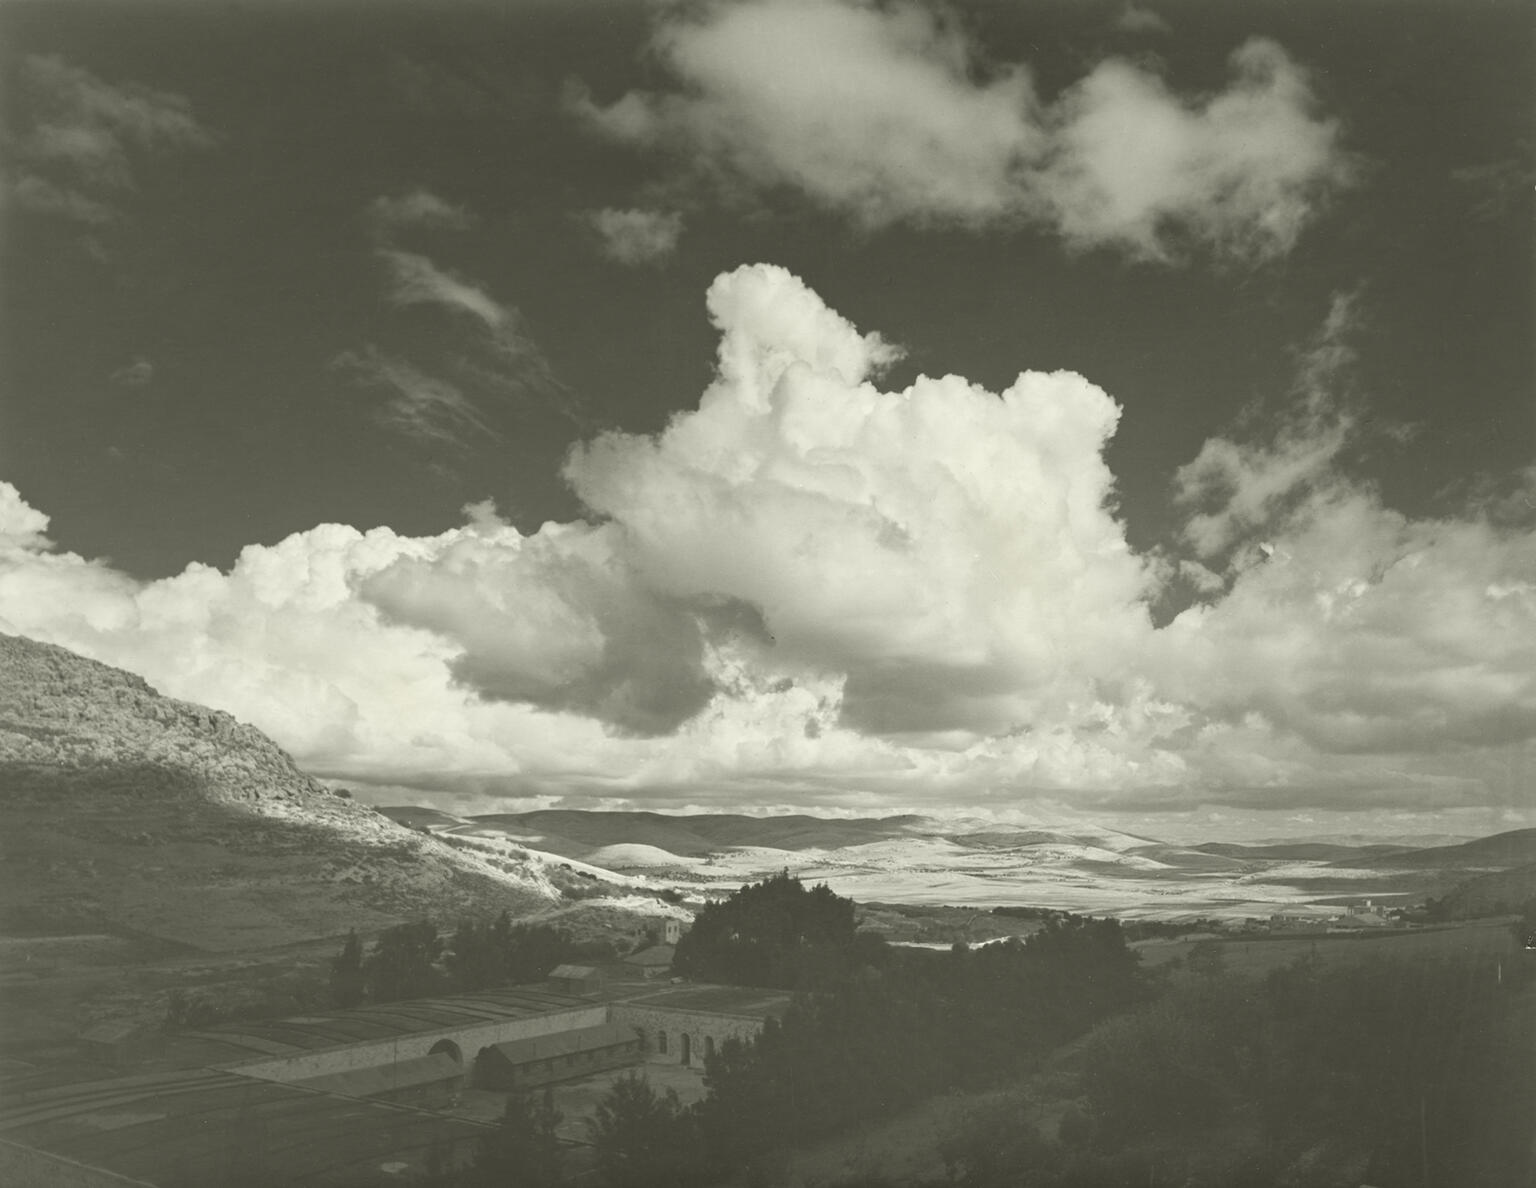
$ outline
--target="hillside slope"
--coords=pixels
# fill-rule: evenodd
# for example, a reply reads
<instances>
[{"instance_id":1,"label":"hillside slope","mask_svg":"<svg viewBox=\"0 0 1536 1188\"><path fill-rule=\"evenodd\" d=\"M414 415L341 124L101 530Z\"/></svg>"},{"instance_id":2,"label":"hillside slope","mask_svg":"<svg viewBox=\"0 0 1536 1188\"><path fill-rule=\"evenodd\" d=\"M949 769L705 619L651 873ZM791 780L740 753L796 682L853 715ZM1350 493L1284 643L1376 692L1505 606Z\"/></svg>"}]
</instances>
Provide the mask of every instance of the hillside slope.
<instances>
[{"instance_id":1,"label":"hillside slope","mask_svg":"<svg viewBox=\"0 0 1536 1188\"><path fill-rule=\"evenodd\" d=\"M0 636L0 930L25 934L100 931L148 935L209 951L261 948L385 926L406 918L508 910L518 915L546 908L558 895L538 867L465 852L390 821L371 809L334 794L298 770L289 756L262 733L219 711L163 697L134 675L25 638Z\"/></svg>"},{"instance_id":2,"label":"hillside slope","mask_svg":"<svg viewBox=\"0 0 1536 1188\"><path fill-rule=\"evenodd\" d=\"M1536 828L1526 828L1484 837L1455 845L1424 848L1405 853L1381 855L1355 864L1398 869L1483 871L1508 869L1536 862Z\"/></svg>"},{"instance_id":3,"label":"hillside slope","mask_svg":"<svg viewBox=\"0 0 1536 1188\"><path fill-rule=\"evenodd\" d=\"M1536 901L1536 862L1528 865L1481 875L1451 889L1443 898L1443 911L1448 919L1465 919L1520 911L1528 904Z\"/></svg>"}]
</instances>

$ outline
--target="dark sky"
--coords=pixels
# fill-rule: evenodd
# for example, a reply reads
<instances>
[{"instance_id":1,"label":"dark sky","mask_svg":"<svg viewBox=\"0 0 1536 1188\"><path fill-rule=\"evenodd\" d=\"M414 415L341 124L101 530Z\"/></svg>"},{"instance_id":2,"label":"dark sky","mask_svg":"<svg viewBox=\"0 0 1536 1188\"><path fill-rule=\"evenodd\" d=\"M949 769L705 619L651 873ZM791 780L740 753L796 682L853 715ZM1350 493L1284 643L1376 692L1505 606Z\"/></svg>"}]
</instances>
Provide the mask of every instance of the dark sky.
<instances>
[{"instance_id":1,"label":"dark sky","mask_svg":"<svg viewBox=\"0 0 1536 1188\"><path fill-rule=\"evenodd\" d=\"M1129 263L1109 251L1069 254L1041 230L854 229L794 194L774 195L760 210L698 210L666 268L627 269L599 257L574 212L630 203L660 171L649 161L580 134L559 99L572 78L610 100L648 79L639 5L7 5L3 11L6 110L14 127L31 115L18 64L29 55L57 55L109 82L133 81L182 95L218 141L206 150L137 159L121 222L83 250L78 226L19 210L8 219L4 264L4 473L52 517L57 541L146 577L165 576L196 560L224 566L250 541L270 542L324 520L418 532L447 527L465 502L490 496L525 529L576 508L557 475L560 455L583 427L524 409L439 471L439 458L367 425L330 360L359 341L387 332L362 212L375 197L424 187L478 213L480 224L448 257L520 310L555 373L597 425L649 432L694 401L708 376L712 340L700 296L716 272L759 259L786 265L849 317L908 347L907 371L957 372L996 388L1024 367L1080 369L1127 408L1110 456L1133 542L1160 539L1170 474L1247 404L1285 390L1293 348L1308 336L1335 291L1361 289L1367 311L1358 381L1377 418L1415 427L1411 442L1378 450L1370 461L1390 503L1414 514L1433 510L1445 490L1529 464L1534 440L1529 194L1504 204L1457 174L1529 154L1531 97L1530 16L1522 4L1287 3L1201 6L1170 10L1174 33L1139 44L1112 32L1113 7L1091 4L988 5L972 15L993 58L1036 63L1043 87L1063 86L1109 48L1158 56L1175 85L1214 86L1230 48L1253 33L1274 36L1313 72L1323 106L1340 117L1364 177L1283 262L1242 275ZM153 380L126 393L110 377L139 358L153 364Z\"/></svg>"},{"instance_id":2,"label":"dark sky","mask_svg":"<svg viewBox=\"0 0 1536 1188\"><path fill-rule=\"evenodd\" d=\"M1514 506L1536 442L1532 336L1532 21L1518 2L1040 3L929 8L752 1L679 16L642 4L21 3L0 5L7 191L0 256L0 475L50 521L50 541L142 592L197 562L227 572L241 552L329 523L426 539L465 524L464 505L489 500L524 535L548 521L618 525L625 515L561 477L568 449L609 429L652 435L695 407L714 374L717 339L704 299L716 276L758 261L787 268L835 312L906 351L878 380L883 391L949 373L999 393L1023 370L1079 372L1123 408L1103 457L1126 546L1150 567L1194 559L1174 476L1214 440L1296 458L1340 427L1326 464L1257 494L1250 543L1275 541L1314 494L1347 489L1408 525L1461 522ZM1304 91L1265 93L1300 124L1230 122L1194 157L1215 181L1134 232L1089 217L1069 164L1092 130L1085 79L1114 62L1189 112L1235 90L1233 52L1273 44ZM862 114L828 96L825 120L854 139L813 144L822 125L773 115L845 55L854 89L864 50L829 24L814 60L771 56L829 8L891 35L870 71L926 63L961 113L948 141L902 138L938 104ZM1055 146L998 190L983 160L964 198L933 197L931 160L969 160L983 110L1027 66L1035 131ZM1399 754L1398 743L1324 744L1280 694L1201 708L1229 726L1256 712L1278 733L1330 754ZM741 604L774 635L775 603L749 583L658 578L661 561L629 558L654 596ZM596 708L555 677L474 688L541 711L580 712L621 733L641 720ZM1525 726L1445 744L1498 747L1499 805L1519 803ZM1203 596L1165 575L1137 595L1158 627ZM1281 200L1243 198L1250 177L1278 184L1300 220L1292 233L1255 238ZM860 689L898 661L851 647L832 666ZM332 756L332 773L420 786L422 773ZM85 609L90 632L9 621L124 662ZM1329 129L1325 160L1283 169L1300 126ZM563 794L581 781L500 784L492 763L475 794ZM777 787L787 802L843 804L799 768ZM1226 539L1199 561L1234 591L1244 553ZM1116 174L1108 201L1135 201L1156 163ZM931 726L995 737L999 722L943 711ZM468 651L455 672L480 671L462 631L390 611ZM1335 347L1326 404L1306 396L1321 347ZM888 136L893 149L837 172L837 153ZM1499 711L1526 722L1528 684L1516 681ZM602 211L637 213L634 235L600 230ZM1295 697L1318 706L1341 694L1325 680ZM729 38L730 21L762 18L762 37ZM1115 152L1161 152L1154 128ZM1382 776L1345 780L1375 806ZM869 733L871 719L844 705L842 725ZM1103 95L1099 119L1136 110ZM628 655L608 630L604 665ZM798 661L829 646L808 631ZM540 768L515 748L509 772ZM612 688L650 679L641 663ZM648 794L620 777L615 796ZM922 665L893 680L930 681Z\"/></svg>"}]
</instances>

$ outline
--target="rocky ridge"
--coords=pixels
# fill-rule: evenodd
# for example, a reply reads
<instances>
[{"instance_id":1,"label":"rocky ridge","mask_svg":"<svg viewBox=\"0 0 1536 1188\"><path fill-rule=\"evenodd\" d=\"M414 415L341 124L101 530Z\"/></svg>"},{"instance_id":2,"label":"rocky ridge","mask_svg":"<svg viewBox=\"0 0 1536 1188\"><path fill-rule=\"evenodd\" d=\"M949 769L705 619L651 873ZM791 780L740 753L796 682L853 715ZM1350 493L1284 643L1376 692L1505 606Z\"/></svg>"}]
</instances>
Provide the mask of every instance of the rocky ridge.
<instances>
[{"instance_id":1,"label":"rocky ridge","mask_svg":"<svg viewBox=\"0 0 1536 1188\"><path fill-rule=\"evenodd\" d=\"M336 794L299 770L287 754L258 730L220 711L162 696L135 675L28 638L0 635L0 844L6 860L0 883L6 913L0 925L25 931L94 927L145 932L202 949L281 944L426 915L547 910L561 895L541 865L468 850L394 823L366 806Z\"/></svg>"}]
</instances>

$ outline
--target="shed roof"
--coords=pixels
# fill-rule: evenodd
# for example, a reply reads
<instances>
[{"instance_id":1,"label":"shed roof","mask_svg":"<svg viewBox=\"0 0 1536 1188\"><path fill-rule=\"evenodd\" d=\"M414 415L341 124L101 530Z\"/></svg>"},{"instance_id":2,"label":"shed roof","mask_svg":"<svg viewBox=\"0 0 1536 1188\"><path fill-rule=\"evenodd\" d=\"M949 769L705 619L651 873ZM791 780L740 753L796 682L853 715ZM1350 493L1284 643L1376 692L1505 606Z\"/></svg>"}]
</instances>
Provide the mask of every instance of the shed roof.
<instances>
[{"instance_id":1,"label":"shed roof","mask_svg":"<svg viewBox=\"0 0 1536 1188\"><path fill-rule=\"evenodd\" d=\"M632 1028L618 1024L607 1023L599 1025L546 1035L496 1043L489 1049L508 1062L515 1065L619 1045L638 1042L638 1036Z\"/></svg>"},{"instance_id":2,"label":"shed roof","mask_svg":"<svg viewBox=\"0 0 1536 1188\"><path fill-rule=\"evenodd\" d=\"M548 976L550 980L593 980L599 978L599 973L596 967L567 964L563 964L556 967Z\"/></svg>"},{"instance_id":3,"label":"shed roof","mask_svg":"<svg viewBox=\"0 0 1536 1188\"><path fill-rule=\"evenodd\" d=\"M187 1063L206 1065L336 1046L356 1042L446 1030L483 1023L533 1017L588 1007L592 1004L541 986L518 986L472 994L393 1002L280 1019L230 1022L183 1033L172 1046L172 1055L183 1051Z\"/></svg>"},{"instance_id":4,"label":"shed roof","mask_svg":"<svg viewBox=\"0 0 1536 1188\"><path fill-rule=\"evenodd\" d=\"M391 1063L302 1079L291 1083L307 1088L353 1097L371 1097L399 1090L456 1079L463 1075L463 1069L447 1052L438 1052L427 1056L397 1061Z\"/></svg>"},{"instance_id":5,"label":"shed roof","mask_svg":"<svg viewBox=\"0 0 1536 1188\"><path fill-rule=\"evenodd\" d=\"M78 1035L78 1040L83 1041L105 1043L119 1043L143 1037L146 1033L146 1028L142 1024L130 1021L107 1021L96 1024Z\"/></svg>"},{"instance_id":6,"label":"shed roof","mask_svg":"<svg viewBox=\"0 0 1536 1188\"><path fill-rule=\"evenodd\" d=\"M664 944L656 944L631 954L623 959L626 964L648 967L663 967L672 965L675 954L675 946Z\"/></svg>"}]
</instances>

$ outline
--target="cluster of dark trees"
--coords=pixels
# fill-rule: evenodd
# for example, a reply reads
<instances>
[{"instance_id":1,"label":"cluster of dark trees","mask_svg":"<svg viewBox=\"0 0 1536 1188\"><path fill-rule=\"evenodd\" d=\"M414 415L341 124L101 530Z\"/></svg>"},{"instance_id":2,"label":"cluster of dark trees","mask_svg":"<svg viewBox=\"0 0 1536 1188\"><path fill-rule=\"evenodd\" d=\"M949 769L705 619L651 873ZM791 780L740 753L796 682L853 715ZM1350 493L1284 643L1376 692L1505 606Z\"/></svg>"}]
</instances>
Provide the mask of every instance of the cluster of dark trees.
<instances>
[{"instance_id":1,"label":"cluster of dark trees","mask_svg":"<svg viewBox=\"0 0 1536 1188\"><path fill-rule=\"evenodd\" d=\"M505 911L493 921L464 920L445 938L433 923L425 920L399 925L384 931L366 952L355 931L348 935L338 956L331 962L330 983L332 1001L339 1007L351 1007L366 1001L381 1003L445 993L459 993L542 980L560 963L579 957L585 951L560 930L549 926L513 924Z\"/></svg>"},{"instance_id":2,"label":"cluster of dark trees","mask_svg":"<svg viewBox=\"0 0 1536 1188\"><path fill-rule=\"evenodd\" d=\"M825 884L809 888L785 872L758 883L745 886L723 901L702 907L675 950L672 968L676 973L698 981L789 989L838 977L872 954L871 946L880 944L877 938L862 937L856 932L854 902L836 896Z\"/></svg>"},{"instance_id":3,"label":"cluster of dark trees","mask_svg":"<svg viewBox=\"0 0 1536 1188\"><path fill-rule=\"evenodd\" d=\"M800 994L782 1020L769 1022L755 1044L726 1043L706 1067L707 1097L699 1109L707 1156L716 1166L747 1162L780 1147L837 1132L861 1121L889 1115L946 1089L983 1087L1011 1080L1030 1070L1045 1053L1086 1032L1097 1021L1135 1005L1145 994L1134 954L1127 950L1115 922L1068 917L1054 920L1033 936L972 950L959 945L947 953L889 949L839 980Z\"/></svg>"},{"instance_id":4,"label":"cluster of dark trees","mask_svg":"<svg viewBox=\"0 0 1536 1188\"><path fill-rule=\"evenodd\" d=\"M1304 960L1260 980L1231 977L1218 965L1095 1029L1082 1046L1078 1067L1082 1097L1052 1137L1012 1106L979 1117L944 1145L953 1185L982 1188L1021 1183L1048 1188L1076 1185L1224 1188L1228 1185L1401 1185L1416 1188L1465 1188L1529 1183L1532 1172L1531 1119L1536 1116L1536 1020L1527 991L1479 964L1386 961L1332 968Z\"/></svg>"}]
</instances>

